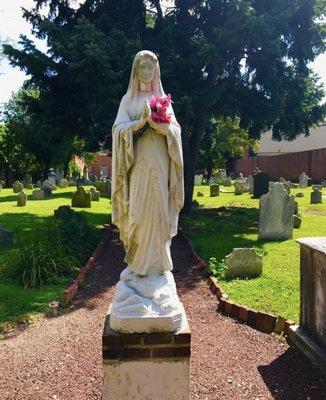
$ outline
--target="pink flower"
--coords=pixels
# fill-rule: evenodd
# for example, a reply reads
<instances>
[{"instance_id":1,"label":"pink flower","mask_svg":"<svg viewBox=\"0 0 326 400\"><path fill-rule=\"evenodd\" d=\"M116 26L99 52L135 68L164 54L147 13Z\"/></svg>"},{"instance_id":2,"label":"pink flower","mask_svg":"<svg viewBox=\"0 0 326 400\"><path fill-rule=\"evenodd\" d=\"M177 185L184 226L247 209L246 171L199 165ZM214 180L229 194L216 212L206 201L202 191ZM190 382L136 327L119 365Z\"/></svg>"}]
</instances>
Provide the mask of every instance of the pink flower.
<instances>
[{"instance_id":1,"label":"pink flower","mask_svg":"<svg viewBox=\"0 0 326 400\"><path fill-rule=\"evenodd\" d=\"M168 109L170 106L172 102L171 96L169 93L167 96L161 97L158 96L156 97L153 96L149 103L152 112L151 115L154 121L159 122L166 123L170 123L172 119L171 115L167 113Z\"/></svg>"}]
</instances>

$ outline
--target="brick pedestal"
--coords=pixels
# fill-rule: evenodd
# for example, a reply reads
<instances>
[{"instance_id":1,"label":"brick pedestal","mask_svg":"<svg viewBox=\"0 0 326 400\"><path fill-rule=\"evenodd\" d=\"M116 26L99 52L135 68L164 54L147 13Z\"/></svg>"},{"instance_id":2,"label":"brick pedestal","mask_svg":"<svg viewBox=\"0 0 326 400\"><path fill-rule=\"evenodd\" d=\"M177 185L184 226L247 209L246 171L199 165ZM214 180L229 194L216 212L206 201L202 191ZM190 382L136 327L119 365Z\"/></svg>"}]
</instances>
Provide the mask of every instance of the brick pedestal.
<instances>
[{"instance_id":1,"label":"brick pedestal","mask_svg":"<svg viewBox=\"0 0 326 400\"><path fill-rule=\"evenodd\" d=\"M106 318L102 340L103 352L103 400L189 400L190 394L190 351L191 335L187 320L184 313L182 328L178 333L142 333L126 334L113 332L110 327L110 315Z\"/></svg>"}]
</instances>

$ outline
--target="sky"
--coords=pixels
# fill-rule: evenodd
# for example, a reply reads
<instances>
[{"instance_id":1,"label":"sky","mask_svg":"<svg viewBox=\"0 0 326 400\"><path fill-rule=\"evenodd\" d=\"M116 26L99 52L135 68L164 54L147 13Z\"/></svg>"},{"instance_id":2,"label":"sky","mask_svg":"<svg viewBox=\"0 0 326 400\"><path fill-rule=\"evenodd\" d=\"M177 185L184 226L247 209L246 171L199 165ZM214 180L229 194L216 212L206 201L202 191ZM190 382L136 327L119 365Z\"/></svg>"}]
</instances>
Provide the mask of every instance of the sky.
<instances>
[{"instance_id":1,"label":"sky","mask_svg":"<svg viewBox=\"0 0 326 400\"><path fill-rule=\"evenodd\" d=\"M18 42L20 34L24 34L34 40L40 50L46 50L46 42L35 39L30 32L32 26L22 18L21 6L30 10L34 4L34 0L0 0L0 38L3 40L8 40L14 44ZM0 105L8 101L12 93L18 90L26 78L26 76L24 72L10 66L7 60L4 59L0 61ZM316 58L316 60L310 65L315 72L319 75L326 88L326 53ZM79 2L83 2L83 0L75 0L76 8Z\"/></svg>"}]
</instances>

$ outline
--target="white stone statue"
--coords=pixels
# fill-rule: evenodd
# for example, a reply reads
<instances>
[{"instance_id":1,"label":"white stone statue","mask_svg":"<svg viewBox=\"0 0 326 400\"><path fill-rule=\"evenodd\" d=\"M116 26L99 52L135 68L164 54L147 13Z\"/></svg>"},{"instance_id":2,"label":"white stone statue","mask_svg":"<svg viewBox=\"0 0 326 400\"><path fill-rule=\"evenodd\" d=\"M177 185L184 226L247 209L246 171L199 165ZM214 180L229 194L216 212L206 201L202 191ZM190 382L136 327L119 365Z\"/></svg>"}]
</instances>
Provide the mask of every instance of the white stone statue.
<instances>
[{"instance_id":1,"label":"white stone statue","mask_svg":"<svg viewBox=\"0 0 326 400\"><path fill-rule=\"evenodd\" d=\"M159 64L156 55L149 51L140 51L134 58L128 90L122 99L113 128L112 185L112 222L118 226L126 252L125 261L129 266L121 273L110 314L110 321L112 329L128 332L163 330L171 331L179 329L182 312L171 271L173 267L170 250L171 238L177 234L178 216L184 201L182 144L180 127L174 115L171 105L167 111L171 116L171 123L158 123L152 119L149 101L153 96L165 96L161 82Z\"/></svg>"}]
</instances>

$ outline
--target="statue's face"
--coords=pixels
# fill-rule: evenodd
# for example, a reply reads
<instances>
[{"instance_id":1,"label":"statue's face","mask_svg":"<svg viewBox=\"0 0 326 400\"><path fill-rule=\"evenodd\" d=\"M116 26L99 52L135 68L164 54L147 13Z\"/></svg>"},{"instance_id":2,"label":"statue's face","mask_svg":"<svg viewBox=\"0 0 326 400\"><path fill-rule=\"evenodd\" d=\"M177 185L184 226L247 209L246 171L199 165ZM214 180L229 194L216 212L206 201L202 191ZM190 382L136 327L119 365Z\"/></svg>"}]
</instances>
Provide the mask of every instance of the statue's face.
<instances>
[{"instance_id":1,"label":"statue's face","mask_svg":"<svg viewBox=\"0 0 326 400\"><path fill-rule=\"evenodd\" d=\"M148 58L145 58L139 61L138 72L139 80L144 83L147 84L151 82L152 82L154 75L155 68L155 64L152 60Z\"/></svg>"}]
</instances>

